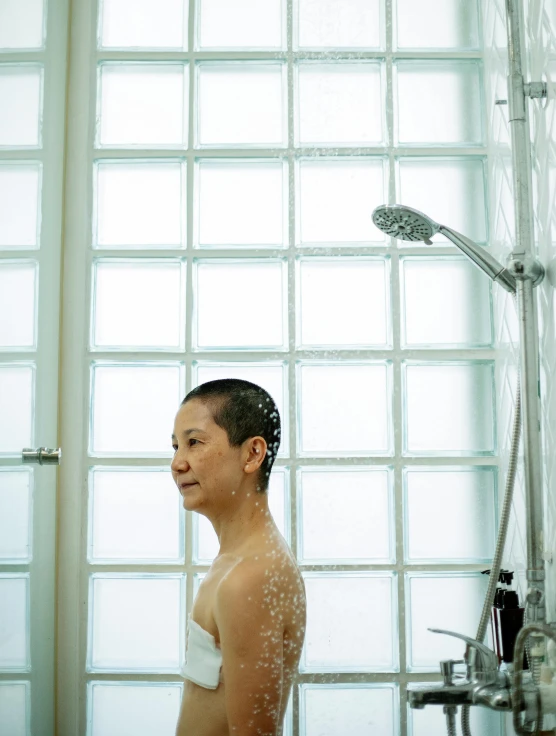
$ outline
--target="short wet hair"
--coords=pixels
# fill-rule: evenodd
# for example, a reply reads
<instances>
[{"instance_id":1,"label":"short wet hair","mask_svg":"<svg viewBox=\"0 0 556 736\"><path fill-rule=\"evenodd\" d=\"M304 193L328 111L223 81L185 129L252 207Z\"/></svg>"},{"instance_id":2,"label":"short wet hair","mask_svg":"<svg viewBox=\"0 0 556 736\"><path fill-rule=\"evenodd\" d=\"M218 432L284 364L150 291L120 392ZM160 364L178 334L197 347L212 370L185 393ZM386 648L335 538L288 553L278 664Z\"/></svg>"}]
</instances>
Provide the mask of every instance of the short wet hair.
<instances>
[{"instance_id":1,"label":"short wet hair","mask_svg":"<svg viewBox=\"0 0 556 736\"><path fill-rule=\"evenodd\" d=\"M241 379L227 378L210 381L202 384L190 391L182 402L181 406L194 399L198 399L210 406L214 422L226 431L230 446L239 446L251 437L260 436L266 440L267 451L259 471L257 491L264 492L268 489L270 473L281 441L281 420L276 404L268 392L257 384Z\"/></svg>"}]
</instances>

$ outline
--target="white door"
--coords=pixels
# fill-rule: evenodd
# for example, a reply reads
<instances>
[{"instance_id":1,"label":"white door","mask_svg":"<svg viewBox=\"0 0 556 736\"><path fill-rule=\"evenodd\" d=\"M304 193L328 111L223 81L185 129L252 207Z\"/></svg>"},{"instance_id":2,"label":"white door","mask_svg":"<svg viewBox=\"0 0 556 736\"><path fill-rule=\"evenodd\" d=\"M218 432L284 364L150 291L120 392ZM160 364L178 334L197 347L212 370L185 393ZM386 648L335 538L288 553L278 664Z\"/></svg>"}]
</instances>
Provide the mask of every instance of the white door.
<instances>
[{"instance_id":1,"label":"white door","mask_svg":"<svg viewBox=\"0 0 556 736\"><path fill-rule=\"evenodd\" d=\"M55 565L57 464L22 462L22 449L58 448L58 378L61 236L67 30L67 0L43 0L0 1L0 733L12 736L53 736L55 709Z\"/></svg>"}]
</instances>

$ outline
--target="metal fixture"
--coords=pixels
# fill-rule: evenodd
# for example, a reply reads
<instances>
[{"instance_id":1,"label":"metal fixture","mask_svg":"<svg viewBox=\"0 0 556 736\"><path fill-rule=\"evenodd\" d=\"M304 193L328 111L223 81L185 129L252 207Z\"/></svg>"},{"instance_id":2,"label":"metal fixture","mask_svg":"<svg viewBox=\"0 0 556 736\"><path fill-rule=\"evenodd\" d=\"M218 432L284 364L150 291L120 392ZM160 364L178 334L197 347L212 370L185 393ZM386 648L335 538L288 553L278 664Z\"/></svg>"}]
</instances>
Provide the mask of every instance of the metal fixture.
<instances>
[{"instance_id":1,"label":"metal fixture","mask_svg":"<svg viewBox=\"0 0 556 736\"><path fill-rule=\"evenodd\" d=\"M481 705L497 710L526 709L526 720L539 722L539 716L534 704L538 696L534 694L528 684L518 692L519 704L515 702L515 692L512 699L512 683L507 669L499 670L496 654L482 643L486 632L503 553L509 520L517 462L521 424L522 397L520 383L518 379L515 413L509 464L499 530L489 583L476 639L441 630L430 630L461 638L467 645L465 654L466 676L455 680L452 676L455 661L441 662L441 670L445 681L436 685L423 685L409 691L409 703L412 708L422 708L429 704L443 705L449 734L454 733L455 707L462 705L462 729L464 736L470 736L469 709L470 705ZM381 205L373 211L373 223L383 231L399 239L431 243L430 238L437 232L443 233L486 274L513 295L522 321L526 319L523 315L522 284L528 283L531 290L544 279L544 270L541 264L529 257L522 260L510 255L508 270L486 251L465 236L437 223L419 211L398 205ZM522 335L522 351L527 350L531 339L530 330L526 340ZM543 602L538 593L532 599L539 610ZM528 524L528 536L532 527ZM526 598L529 605L530 594Z\"/></svg>"},{"instance_id":2,"label":"metal fixture","mask_svg":"<svg viewBox=\"0 0 556 736\"><path fill-rule=\"evenodd\" d=\"M425 685L409 692L410 707L421 708L428 704L442 704L446 706L462 705L462 721L464 736L469 736L469 705L480 704L499 710L511 709L510 682L507 673L498 671L498 660L496 654L482 643L486 633L501 565L509 521L516 473L521 425L521 398L520 383L518 379L509 464L498 535L486 596L475 640L452 632L433 630L437 633L444 633L463 639L467 644L465 659L467 673L465 678L438 685ZM488 276L499 283L515 297L517 282L514 276L486 251L461 234L436 223L422 213L410 208L394 205L377 207L373 213L373 221L377 227L401 239L430 241L431 234L442 232L456 245ZM448 732L452 729L453 712L446 712ZM448 665L441 662L442 674Z\"/></svg>"},{"instance_id":3,"label":"metal fixture","mask_svg":"<svg viewBox=\"0 0 556 736\"><path fill-rule=\"evenodd\" d=\"M509 119L511 135L512 161L515 207L516 242L508 263L508 270L515 276L520 335L520 372L522 381L525 496L527 529L527 574L528 588L525 613L527 623L543 625L546 621L545 599L545 575L543 555L543 500L540 419L539 343L537 321L537 305L533 290L538 281L536 275L543 268L532 256L533 248L532 170L530 156L530 131L525 96L542 97L547 91L543 82L525 83L522 67L521 29L523 25L521 0L506 0L506 7L509 65L508 83ZM538 683L541 657L535 654L530 663L534 678Z\"/></svg>"},{"instance_id":4,"label":"metal fixture","mask_svg":"<svg viewBox=\"0 0 556 736\"><path fill-rule=\"evenodd\" d=\"M395 238L410 241L423 241L427 244L432 244L431 237L438 232L444 235L463 251L483 272L512 294L516 291L516 281L514 276L488 252L463 235L446 226L437 223L421 212L415 209L400 205L383 205L376 208L372 214L373 222L379 229ZM543 272L539 279L538 283L542 280Z\"/></svg>"},{"instance_id":5,"label":"metal fixture","mask_svg":"<svg viewBox=\"0 0 556 736\"><path fill-rule=\"evenodd\" d=\"M22 464L28 464L53 465L60 465L62 454L61 448L51 449L42 447L35 450L31 448L24 448L22 451Z\"/></svg>"},{"instance_id":6,"label":"metal fixture","mask_svg":"<svg viewBox=\"0 0 556 736\"><path fill-rule=\"evenodd\" d=\"M531 98L547 98L547 86L546 82L533 82L531 83L524 83L524 94Z\"/></svg>"},{"instance_id":7,"label":"metal fixture","mask_svg":"<svg viewBox=\"0 0 556 736\"><path fill-rule=\"evenodd\" d=\"M542 624L527 624L519 632L515 643L513 667L514 671L513 694L513 722L515 733L519 735L532 734L538 735L542 726L543 710L541 687L539 683L523 682L523 659L527 639L532 634L550 639L556 643L556 631L553 624L548 625ZM526 729L521 720L521 711L525 704L526 716L525 720ZM534 730L529 729L529 725L534 722Z\"/></svg>"},{"instance_id":8,"label":"metal fixture","mask_svg":"<svg viewBox=\"0 0 556 736\"><path fill-rule=\"evenodd\" d=\"M467 645L466 666L466 676L453 679L454 667L460 661L452 660L441 662L441 671L444 676L444 682L437 685L428 684L412 688L408 694L410 707L420 709L429 704L442 704L448 706L480 705L487 706L495 710L509 710L511 706L509 677L507 671L499 671L497 655L492 650L480 642L459 633L437 629L428 629L432 632L455 637L465 641Z\"/></svg>"},{"instance_id":9,"label":"metal fixture","mask_svg":"<svg viewBox=\"0 0 556 736\"><path fill-rule=\"evenodd\" d=\"M455 665L464 663L464 660L445 660L440 662L440 669L443 677L444 684L450 686L454 684L455 670ZM437 630L434 631L437 633Z\"/></svg>"},{"instance_id":10,"label":"metal fixture","mask_svg":"<svg viewBox=\"0 0 556 736\"><path fill-rule=\"evenodd\" d=\"M533 98L547 98L547 84L544 82L536 82L532 83L524 83L524 95ZM506 99L495 99L495 105L506 105L509 101Z\"/></svg>"},{"instance_id":11,"label":"metal fixture","mask_svg":"<svg viewBox=\"0 0 556 736\"><path fill-rule=\"evenodd\" d=\"M453 707L462 704L462 729L464 736L470 736L469 705L481 704L497 710L513 710L516 734L539 733L542 726L540 667L544 657L544 640L547 636L556 640L553 630L546 626L541 454L539 390L539 347L536 301L533 290L544 278L544 268L532 255L533 232L532 189L529 126L525 98L546 98L548 89L544 82L525 82L522 69L520 29L522 25L522 0L506 0L509 65L507 100L496 100L496 104L508 104L511 139L515 207L516 241L505 268L486 252L464 236L436 223L418 211L396 205L378 207L373 214L373 220L379 228L396 238L429 243L434 232L442 232L491 278L515 295L520 329L520 355L519 374L522 386L517 395L510 465L516 460L519 440L519 410L523 410L524 467L527 533L527 569L526 624L516 642L514 663L515 681L513 687L507 670L499 669L495 654L482 644L497 577L504 545L513 483L509 469L501 522L491 577L476 641L453 633L467 642L466 657L467 677L458 681L452 677L454 662L440 663L445 683L417 688L409 693L410 705L419 708L433 702L444 705L449 734L455 733ZM530 681L523 686L522 658L527 639L533 640L529 649ZM525 720L521 722L521 712L525 710Z\"/></svg>"}]
</instances>

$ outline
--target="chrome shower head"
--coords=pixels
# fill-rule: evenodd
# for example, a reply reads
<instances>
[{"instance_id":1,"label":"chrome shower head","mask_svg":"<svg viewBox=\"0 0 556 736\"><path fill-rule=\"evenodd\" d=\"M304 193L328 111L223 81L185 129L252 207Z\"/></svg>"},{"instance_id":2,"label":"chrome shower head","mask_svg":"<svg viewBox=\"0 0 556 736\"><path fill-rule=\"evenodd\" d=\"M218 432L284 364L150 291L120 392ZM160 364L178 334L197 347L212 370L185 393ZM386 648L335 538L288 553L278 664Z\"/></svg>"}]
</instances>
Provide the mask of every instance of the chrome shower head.
<instances>
[{"instance_id":1,"label":"chrome shower head","mask_svg":"<svg viewBox=\"0 0 556 736\"><path fill-rule=\"evenodd\" d=\"M437 223L419 211L402 205L381 205L372 212L372 219L375 225L382 231L395 238L407 241L423 241L428 245L433 245L430 239L437 231L444 235L451 241L485 273L509 292L514 294L516 290L515 277L505 268L487 251L463 235L443 225Z\"/></svg>"},{"instance_id":2,"label":"chrome shower head","mask_svg":"<svg viewBox=\"0 0 556 736\"><path fill-rule=\"evenodd\" d=\"M438 224L418 210L400 205L381 205L373 211L372 216L373 222L379 229L392 237L408 241L423 241L428 245L432 244L430 238L441 228Z\"/></svg>"}]
</instances>

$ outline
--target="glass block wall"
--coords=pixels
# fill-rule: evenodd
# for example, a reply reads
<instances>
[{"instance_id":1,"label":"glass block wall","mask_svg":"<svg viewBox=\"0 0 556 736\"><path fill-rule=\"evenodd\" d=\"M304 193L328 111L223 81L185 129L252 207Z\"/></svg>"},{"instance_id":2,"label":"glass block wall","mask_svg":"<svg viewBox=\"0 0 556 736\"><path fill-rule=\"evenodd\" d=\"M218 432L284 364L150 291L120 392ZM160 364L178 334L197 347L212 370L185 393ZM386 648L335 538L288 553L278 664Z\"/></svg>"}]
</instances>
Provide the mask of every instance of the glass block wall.
<instances>
[{"instance_id":1,"label":"glass block wall","mask_svg":"<svg viewBox=\"0 0 556 736\"><path fill-rule=\"evenodd\" d=\"M103 736L106 724L131 723L137 733L173 734L179 708L186 619L200 580L218 551L217 539L205 518L183 513L169 471L172 420L184 394L201 381L236 375L260 383L275 397L285 432L270 486L270 509L304 573L308 599L308 635L285 721L288 736L334 736L346 732L400 736L445 733L442 709L408 712L407 687L438 677L438 660L462 657L461 642L426 631L436 626L475 635L497 523L498 459L494 336L490 284L440 236L431 247L389 240L371 224L372 209L386 202L408 203L486 245L491 241L487 208L487 144L480 3L451 0L196 0L98 0L96 66L90 69L96 114L90 137L89 343L87 357L90 392L86 565L89 578L86 651L88 736ZM473 713L475 734L497 734L499 718L483 710Z\"/></svg>"},{"instance_id":2,"label":"glass block wall","mask_svg":"<svg viewBox=\"0 0 556 736\"><path fill-rule=\"evenodd\" d=\"M524 0L525 77L533 81L546 81L548 85L548 100L529 100L528 107L532 144L534 229L536 254L547 270L547 276L537 290L539 313L543 477L545 496L545 540L547 611L549 622L556 618L556 590L552 570L553 560L556 555L556 466L554 462L554 440L556 429L556 395L553 385L556 361L556 337L553 266L555 241L554 174L556 170L556 133L553 114L554 84L556 80L556 9L553 2L542 1L534 3ZM499 259L505 260L515 241L512 172L507 107L494 105L494 99L506 99L507 47L504 1L496 0L488 5L484 26L485 70L485 87L490 104L488 108L489 124L490 199L489 214L493 250ZM499 356L497 374L499 393L499 433L501 465L507 466L511 435L511 423L515 402L515 383L519 352L519 333L512 301L498 290L494 298ZM505 567L516 571L521 597L526 594L526 537L524 485L520 466L516 485L514 506L506 549ZM555 727L556 721L547 718L544 725L546 729ZM514 733L508 718L507 733Z\"/></svg>"}]
</instances>

